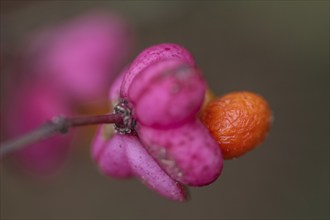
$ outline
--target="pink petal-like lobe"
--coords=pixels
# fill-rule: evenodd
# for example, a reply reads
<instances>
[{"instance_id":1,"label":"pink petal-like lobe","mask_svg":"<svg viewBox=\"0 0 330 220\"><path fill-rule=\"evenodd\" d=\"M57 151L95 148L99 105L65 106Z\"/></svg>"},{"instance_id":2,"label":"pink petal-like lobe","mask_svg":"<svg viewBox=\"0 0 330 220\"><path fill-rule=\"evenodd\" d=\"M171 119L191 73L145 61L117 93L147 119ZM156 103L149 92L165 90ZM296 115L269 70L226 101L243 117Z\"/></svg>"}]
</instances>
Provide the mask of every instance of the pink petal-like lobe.
<instances>
[{"instance_id":1,"label":"pink petal-like lobe","mask_svg":"<svg viewBox=\"0 0 330 220\"><path fill-rule=\"evenodd\" d=\"M156 128L169 128L181 126L183 123L195 120L196 115L202 104L206 87L205 83L200 72L194 67L186 63L176 60L171 59L158 62L151 65L142 72L136 77L131 85L129 95L129 100L133 103L136 117L140 123L146 126L150 126Z\"/></svg>"},{"instance_id":2,"label":"pink petal-like lobe","mask_svg":"<svg viewBox=\"0 0 330 220\"><path fill-rule=\"evenodd\" d=\"M131 169L126 156L126 147L131 141L128 136L119 134L115 134L111 137L106 137L104 133L104 126L101 126L93 142L92 147L92 156L94 160L95 160L99 167L100 171L106 175L113 177L124 178L131 177L132 175Z\"/></svg>"},{"instance_id":3,"label":"pink petal-like lobe","mask_svg":"<svg viewBox=\"0 0 330 220\"><path fill-rule=\"evenodd\" d=\"M200 121L196 120L196 121L188 123L179 128L169 129L154 129L150 127L140 125L138 129L138 133L141 140L146 148L166 171L168 172L171 177L180 182L192 186L201 186L209 184L216 180L221 173L223 164L222 156L217 142L212 138L207 129Z\"/></svg>"},{"instance_id":4,"label":"pink petal-like lobe","mask_svg":"<svg viewBox=\"0 0 330 220\"><path fill-rule=\"evenodd\" d=\"M109 99L113 105L116 105L120 99L120 90L124 77L125 74L127 70L127 68L125 68L116 78L112 84L109 91Z\"/></svg>"},{"instance_id":5,"label":"pink petal-like lobe","mask_svg":"<svg viewBox=\"0 0 330 220\"><path fill-rule=\"evenodd\" d=\"M186 198L184 187L179 183L171 178L157 163L147 151L145 150L136 136L127 136L131 140L127 145L126 149L128 160L135 175L140 178L143 183L153 190L157 192L166 198L173 200L180 201L184 201Z\"/></svg>"},{"instance_id":6,"label":"pink petal-like lobe","mask_svg":"<svg viewBox=\"0 0 330 220\"><path fill-rule=\"evenodd\" d=\"M139 54L130 66L127 71L125 75L121 89L121 95L123 98L127 98L129 88L135 77L144 69L153 63L166 59L176 59L187 63L195 67L195 63L194 59L188 50L179 45L171 43L164 43L162 44L155 45L146 49Z\"/></svg>"}]
</instances>

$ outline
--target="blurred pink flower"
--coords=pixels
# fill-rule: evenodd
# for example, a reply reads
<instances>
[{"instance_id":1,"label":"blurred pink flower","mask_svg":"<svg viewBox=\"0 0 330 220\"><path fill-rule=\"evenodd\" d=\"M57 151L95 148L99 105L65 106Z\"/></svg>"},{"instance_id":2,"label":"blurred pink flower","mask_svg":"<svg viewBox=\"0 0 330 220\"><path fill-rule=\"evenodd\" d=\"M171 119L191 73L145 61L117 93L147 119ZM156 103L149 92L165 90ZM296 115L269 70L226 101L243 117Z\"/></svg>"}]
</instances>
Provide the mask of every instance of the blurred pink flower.
<instances>
[{"instance_id":1,"label":"blurred pink flower","mask_svg":"<svg viewBox=\"0 0 330 220\"><path fill-rule=\"evenodd\" d=\"M106 92L111 82L126 59L132 46L132 33L131 29L124 19L116 14L104 11L94 11L78 17L62 25L45 30L36 35L30 43L26 55L31 57L28 62L33 72L37 72L42 77L57 86L59 92L63 92L75 100L82 101L89 101L101 98Z\"/></svg>"},{"instance_id":2,"label":"blurred pink flower","mask_svg":"<svg viewBox=\"0 0 330 220\"><path fill-rule=\"evenodd\" d=\"M39 82L32 85L29 84L21 86L10 94L10 98L7 102L6 122L7 134L10 138L14 138L24 134L40 126L55 116L62 115L70 115L70 110L55 90L43 83ZM38 142L20 150L15 153L14 158L20 167L21 167L30 174L41 177L53 175L63 164L69 151L69 147L72 137L72 133L62 135L58 134L46 139Z\"/></svg>"},{"instance_id":3,"label":"blurred pink flower","mask_svg":"<svg viewBox=\"0 0 330 220\"><path fill-rule=\"evenodd\" d=\"M129 177L134 175L141 179L147 186L169 199L183 201L186 195L182 184L193 186L201 186L209 184L217 179L222 169L222 156L217 143L211 136L206 128L197 118L197 114L202 104L206 86L201 73L196 66L195 62L189 52L181 46L173 44L161 44L145 49L117 79L110 90L110 98L113 103L119 103L115 108L119 106L123 107L127 106L128 111L132 111L132 117L136 124L131 132L127 132L131 127L115 128L117 134L111 134L111 126L107 125L100 128L99 132L95 138L92 148L92 155L103 173L115 177Z\"/></svg>"}]
</instances>

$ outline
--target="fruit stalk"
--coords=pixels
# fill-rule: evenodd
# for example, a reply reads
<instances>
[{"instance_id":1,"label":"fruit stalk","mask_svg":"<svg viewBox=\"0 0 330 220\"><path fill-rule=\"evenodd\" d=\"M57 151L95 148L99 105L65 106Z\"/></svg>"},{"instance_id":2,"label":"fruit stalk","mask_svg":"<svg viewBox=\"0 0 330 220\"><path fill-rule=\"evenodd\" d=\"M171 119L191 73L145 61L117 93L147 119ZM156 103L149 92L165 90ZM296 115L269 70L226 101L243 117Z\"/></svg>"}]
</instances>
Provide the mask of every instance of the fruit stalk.
<instances>
[{"instance_id":1,"label":"fruit stalk","mask_svg":"<svg viewBox=\"0 0 330 220\"><path fill-rule=\"evenodd\" d=\"M0 148L0 158L1 158L7 155L27 146L34 143L47 138L57 133L65 134L72 127L84 126L88 125L109 123L122 124L123 122L121 114L107 114L104 115L80 116L68 118L61 116L56 116L51 120L32 131L17 138L1 143Z\"/></svg>"}]
</instances>

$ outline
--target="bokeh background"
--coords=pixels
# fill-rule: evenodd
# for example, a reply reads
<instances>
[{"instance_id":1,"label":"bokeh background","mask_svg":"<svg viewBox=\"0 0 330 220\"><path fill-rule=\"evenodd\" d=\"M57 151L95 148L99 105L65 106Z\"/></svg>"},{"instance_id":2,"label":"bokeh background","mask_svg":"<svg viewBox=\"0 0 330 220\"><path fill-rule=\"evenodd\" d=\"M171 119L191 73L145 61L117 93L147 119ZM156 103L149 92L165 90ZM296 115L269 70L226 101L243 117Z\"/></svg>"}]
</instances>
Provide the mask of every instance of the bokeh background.
<instances>
[{"instance_id":1,"label":"bokeh background","mask_svg":"<svg viewBox=\"0 0 330 220\"><path fill-rule=\"evenodd\" d=\"M7 67L14 64L12 58L19 49L21 43L31 31L69 18L82 12L97 8L109 9L119 12L129 20L135 29L136 44L131 59L144 48L154 44L165 42L175 42L183 45L193 53L211 88L218 95L237 90L249 90L262 94L269 102L275 117L272 129L266 141L257 149L238 159L225 162L222 176L212 185L200 188L191 188L192 199L185 203L172 202L164 199L135 180L122 181L108 178L100 174L89 156L90 136L78 140L65 169L52 182L42 183L21 176L14 168L6 165L5 161L1 161L1 198L0 211L1 219L150 219L329 219L329 1L141 1L9 1L1 0L1 83L3 87ZM1 106L1 114L5 113L5 106Z\"/></svg>"}]
</instances>

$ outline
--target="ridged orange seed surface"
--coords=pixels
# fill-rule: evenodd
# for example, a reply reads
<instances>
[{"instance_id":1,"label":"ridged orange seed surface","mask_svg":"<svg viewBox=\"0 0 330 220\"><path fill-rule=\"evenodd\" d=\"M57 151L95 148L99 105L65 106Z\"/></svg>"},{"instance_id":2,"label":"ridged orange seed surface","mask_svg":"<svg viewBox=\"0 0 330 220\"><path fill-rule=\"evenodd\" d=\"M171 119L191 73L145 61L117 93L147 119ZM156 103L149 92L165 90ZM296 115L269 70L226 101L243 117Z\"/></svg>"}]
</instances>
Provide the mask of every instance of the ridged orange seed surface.
<instances>
[{"instance_id":1,"label":"ridged orange seed surface","mask_svg":"<svg viewBox=\"0 0 330 220\"><path fill-rule=\"evenodd\" d=\"M202 112L202 121L208 128L212 135L219 144L225 159L231 159L242 155L251 150L263 141L269 131L272 115L271 111L265 99L257 94L249 92L233 92L210 102Z\"/></svg>"}]
</instances>

